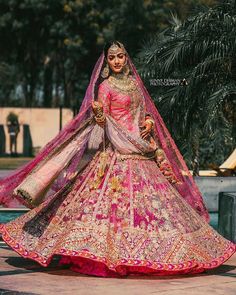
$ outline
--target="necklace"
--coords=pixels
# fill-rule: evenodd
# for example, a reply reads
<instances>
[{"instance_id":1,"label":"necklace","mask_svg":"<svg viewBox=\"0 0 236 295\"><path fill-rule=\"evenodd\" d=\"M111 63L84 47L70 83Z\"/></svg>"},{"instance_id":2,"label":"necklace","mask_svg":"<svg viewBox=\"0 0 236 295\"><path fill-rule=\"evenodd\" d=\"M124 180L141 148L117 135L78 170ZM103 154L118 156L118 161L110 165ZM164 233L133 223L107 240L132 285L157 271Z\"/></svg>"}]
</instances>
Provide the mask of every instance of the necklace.
<instances>
[{"instance_id":1,"label":"necklace","mask_svg":"<svg viewBox=\"0 0 236 295\"><path fill-rule=\"evenodd\" d=\"M114 73L110 75L108 79L109 84L114 87L121 91L128 92L132 92L136 90L137 88L137 86L135 82L132 78L132 76L127 76L122 73L116 74L115 75Z\"/></svg>"}]
</instances>

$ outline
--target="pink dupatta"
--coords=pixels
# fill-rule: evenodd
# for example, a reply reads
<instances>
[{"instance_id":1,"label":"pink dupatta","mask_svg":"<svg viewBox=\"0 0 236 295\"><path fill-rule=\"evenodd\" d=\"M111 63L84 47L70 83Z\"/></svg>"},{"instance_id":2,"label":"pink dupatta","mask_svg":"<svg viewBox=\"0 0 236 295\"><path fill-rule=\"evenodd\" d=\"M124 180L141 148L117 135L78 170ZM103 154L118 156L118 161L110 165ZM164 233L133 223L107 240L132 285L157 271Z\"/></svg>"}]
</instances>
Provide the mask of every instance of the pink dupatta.
<instances>
[{"instance_id":1,"label":"pink dupatta","mask_svg":"<svg viewBox=\"0 0 236 295\"><path fill-rule=\"evenodd\" d=\"M53 193L57 192L70 181L67 176L76 172L82 157L88 150L89 142L92 136L95 137L100 132L99 138L101 139L102 134L96 126L91 123L92 111L91 105L92 101L96 96L97 89L102 80L100 74L104 66L104 54L102 54L96 64L79 113L76 118L71 121L53 140L49 142L37 156L37 157L24 167L19 169L7 178L0 181L0 204L7 207L14 206L19 203L14 197L14 191L17 187L26 183L27 177L37 179L35 176L40 173L40 169L45 169L44 165L56 163L55 157L61 157L65 152L68 156L63 158L59 165L53 165L52 173L46 176L45 182L37 183L36 188L38 194L42 193L45 188L45 192L51 186L53 189ZM187 167L183 158L173 140L152 100L134 66L128 56L128 61L133 77L138 83L139 90L142 94L144 102L146 106L146 111L150 113L155 122L154 137L158 145L165 153L176 177L180 182L173 185L184 199L206 220L209 221L209 216L206 208L203 202L202 197ZM81 139L81 133L77 132L86 121L86 136ZM69 143L76 137L80 143L74 150ZM99 139L97 145L99 147Z\"/></svg>"}]
</instances>

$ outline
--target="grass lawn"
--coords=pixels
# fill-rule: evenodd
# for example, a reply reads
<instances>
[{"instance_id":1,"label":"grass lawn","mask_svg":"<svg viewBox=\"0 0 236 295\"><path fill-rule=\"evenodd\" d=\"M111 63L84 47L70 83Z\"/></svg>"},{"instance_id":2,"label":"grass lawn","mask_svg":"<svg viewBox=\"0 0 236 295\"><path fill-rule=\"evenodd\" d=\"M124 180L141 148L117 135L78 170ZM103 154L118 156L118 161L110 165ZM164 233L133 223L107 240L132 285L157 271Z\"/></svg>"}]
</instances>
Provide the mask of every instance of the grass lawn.
<instances>
[{"instance_id":1,"label":"grass lawn","mask_svg":"<svg viewBox=\"0 0 236 295\"><path fill-rule=\"evenodd\" d=\"M17 158L11 157L3 157L5 158L0 158L0 169L4 170L8 170L8 169L12 170L17 168L27 163L28 162L34 158L26 157L15 157Z\"/></svg>"}]
</instances>

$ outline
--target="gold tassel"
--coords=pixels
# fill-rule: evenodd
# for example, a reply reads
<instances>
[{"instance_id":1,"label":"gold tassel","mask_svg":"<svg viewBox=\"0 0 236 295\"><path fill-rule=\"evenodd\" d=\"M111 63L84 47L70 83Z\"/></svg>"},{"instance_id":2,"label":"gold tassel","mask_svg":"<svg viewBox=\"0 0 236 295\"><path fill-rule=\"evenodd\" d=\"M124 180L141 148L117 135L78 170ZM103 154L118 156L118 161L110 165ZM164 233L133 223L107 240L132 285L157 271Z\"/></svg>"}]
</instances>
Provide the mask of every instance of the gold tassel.
<instances>
[{"instance_id":1,"label":"gold tassel","mask_svg":"<svg viewBox=\"0 0 236 295\"><path fill-rule=\"evenodd\" d=\"M107 151L103 151L100 156L101 158L98 170L98 177L102 178L104 176L107 165L107 160L108 156L106 152Z\"/></svg>"},{"instance_id":2,"label":"gold tassel","mask_svg":"<svg viewBox=\"0 0 236 295\"><path fill-rule=\"evenodd\" d=\"M103 138L103 150L100 155L100 159L97 170L97 177L94 181L90 188L91 189L97 189L99 186L105 173L105 171L107 167L108 153L106 152L105 145L105 133L104 131Z\"/></svg>"}]
</instances>

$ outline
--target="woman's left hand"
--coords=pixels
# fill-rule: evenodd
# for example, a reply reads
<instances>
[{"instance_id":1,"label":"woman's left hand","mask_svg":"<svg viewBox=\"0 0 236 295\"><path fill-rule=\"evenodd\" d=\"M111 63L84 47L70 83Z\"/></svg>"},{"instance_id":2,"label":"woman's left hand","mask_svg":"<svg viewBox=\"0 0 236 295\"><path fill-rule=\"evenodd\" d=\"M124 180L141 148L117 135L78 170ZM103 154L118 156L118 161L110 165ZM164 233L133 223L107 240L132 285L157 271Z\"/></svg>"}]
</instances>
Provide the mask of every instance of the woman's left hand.
<instances>
[{"instance_id":1,"label":"woman's left hand","mask_svg":"<svg viewBox=\"0 0 236 295\"><path fill-rule=\"evenodd\" d=\"M140 133L142 138L145 139L150 135L152 129L152 125L154 125L150 122L145 122L144 127L146 128L140 132L142 133Z\"/></svg>"}]
</instances>

